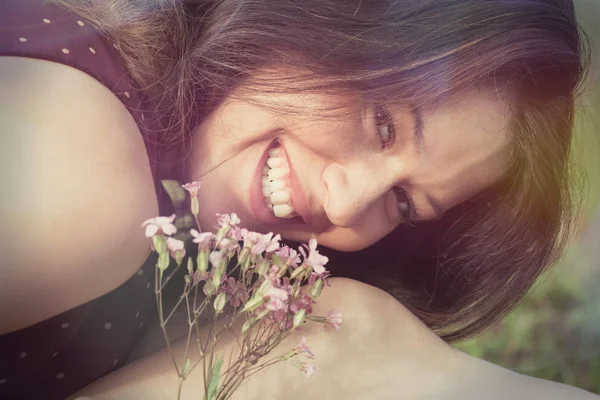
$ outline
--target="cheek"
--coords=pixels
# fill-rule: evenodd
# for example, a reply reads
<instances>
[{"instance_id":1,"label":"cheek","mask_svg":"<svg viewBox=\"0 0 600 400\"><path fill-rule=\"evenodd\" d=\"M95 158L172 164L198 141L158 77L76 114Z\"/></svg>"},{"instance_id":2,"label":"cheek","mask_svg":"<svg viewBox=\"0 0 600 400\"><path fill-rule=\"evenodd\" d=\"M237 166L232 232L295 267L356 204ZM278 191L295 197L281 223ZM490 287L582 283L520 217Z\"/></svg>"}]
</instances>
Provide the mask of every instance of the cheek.
<instances>
[{"instance_id":1,"label":"cheek","mask_svg":"<svg viewBox=\"0 0 600 400\"><path fill-rule=\"evenodd\" d=\"M369 247L391 232L394 229L389 229L384 231L380 229L368 231L360 230L352 228L344 228L336 227L331 230L317 235L316 236L318 243L336 250L350 252L362 250Z\"/></svg>"}]
</instances>

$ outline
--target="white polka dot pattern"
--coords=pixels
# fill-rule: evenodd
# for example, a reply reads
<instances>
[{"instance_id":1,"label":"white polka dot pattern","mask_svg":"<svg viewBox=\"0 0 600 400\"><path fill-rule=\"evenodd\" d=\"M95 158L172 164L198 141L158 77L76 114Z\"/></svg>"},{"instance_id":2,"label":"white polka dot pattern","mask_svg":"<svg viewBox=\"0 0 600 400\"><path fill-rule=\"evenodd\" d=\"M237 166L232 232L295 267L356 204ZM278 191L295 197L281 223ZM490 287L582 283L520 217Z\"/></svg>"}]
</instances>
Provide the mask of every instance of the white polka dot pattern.
<instances>
[{"instance_id":1,"label":"white polka dot pattern","mask_svg":"<svg viewBox=\"0 0 600 400\"><path fill-rule=\"evenodd\" d=\"M0 364L4 364L2 354L9 354L5 363L22 369L23 374L13 376L13 368L10 375L0 375L0 399L5 398L3 393L12 393L18 385L28 385L26 374L30 373L30 366L47 362L48 368L40 372L40 379L45 381L48 387L31 388L37 394L51 387L65 391L88 384L86 375L77 370L83 358L90 371L101 375L121 366L126 355L121 344L143 332L146 316L150 315L155 300L153 295L154 281L153 265L149 262L136 271L136 276L125 284L120 298L131 302L121 307L114 307L116 296L106 296L108 301L98 299L92 308L75 309L53 319L43 326L36 325L26 328L45 344L41 352L32 342L25 341L6 352L0 345ZM112 91L132 113L140 126L142 133L153 128L145 120L144 110L148 112L142 96L118 58L118 45L100 34L95 28L81 17L55 10L50 5L46 10L35 10L20 6L16 8L21 14L14 24L6 24L0 11L0 27L7 28L10 34L4 42L0 39L0 50L4 51L6 42L8 50L17 56L47 59L79 69L94 77ZM77 344L92 347L97 344L103 351L78 354ZM7 0L11 4L20 4L20 0Z\"/></svg>"}]
</instances>

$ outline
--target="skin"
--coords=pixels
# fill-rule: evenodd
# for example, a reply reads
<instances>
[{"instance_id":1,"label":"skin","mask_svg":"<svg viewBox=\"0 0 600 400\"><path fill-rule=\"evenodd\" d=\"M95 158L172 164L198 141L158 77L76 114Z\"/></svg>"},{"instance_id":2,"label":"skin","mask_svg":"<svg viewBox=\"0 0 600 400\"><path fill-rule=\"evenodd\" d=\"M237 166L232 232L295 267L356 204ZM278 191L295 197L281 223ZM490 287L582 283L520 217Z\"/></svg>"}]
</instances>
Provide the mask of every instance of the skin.
<instances>
[{"instance_id":1,"label":"skin","mask_svg":"<svg viewBox=\"0 0 600 400\"><path fill-rule=\"evenodd\" d=\"M506 169L507 151L509 137L507 108L495 93L474 92L445 101L443 105L423 112L423 150L417 151L412 137L417 121L406 105L385 104L395 123L396 138L392 147L382 148L387 122L376 127L375 108L349 101L347 96L321 95L272 95L268 100L307 108L309 112L333 105L352 107L356 118L313 118L276 114L233 96L228 98L196 128L190 162L191 179L203 182L199 197L201 206L199 222L207 230L215 225L215 213L236 212L242 221L241 226L262 233L274 231L287 239L305 242L314 236L319 244L342 251L357 251L367 247L384 237L400 224L407 222L397 206L399 200L392 188L401 187L412 199L417 220L428 220L440 217L426 197L434 198L442 212L464 201L499 179ZM260 158L276 136L283 147L305 194L306 202L313 215L313 224L295 228L272 227L261 225L250 210L249 190Z\"/></svg>"}]
</instances>

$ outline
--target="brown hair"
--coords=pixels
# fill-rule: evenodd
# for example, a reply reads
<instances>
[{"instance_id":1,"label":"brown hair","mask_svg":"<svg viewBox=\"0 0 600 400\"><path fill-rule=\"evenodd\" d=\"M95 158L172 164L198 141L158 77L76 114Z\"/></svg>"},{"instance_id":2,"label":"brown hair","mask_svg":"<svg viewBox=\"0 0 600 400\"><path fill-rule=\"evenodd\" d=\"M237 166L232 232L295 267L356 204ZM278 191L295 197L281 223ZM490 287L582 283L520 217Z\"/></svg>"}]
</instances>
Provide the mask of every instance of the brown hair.
<instances>
[{"instance_id":1,"label":"brown hair","mask_svg":"<svg viewBox=\"0 0 600 400\"><path fill-rule=\"evenodd\" d=\"M349 257L339 252L325 252L334 258L330 266L335 275L349 276L376 285L392 294L444 339L450 341L472 336L501 319L524 295L538 276L559 257L569 238L576 209L569 186L571 167L569 157L574 115L574 99L581 84L589 56L584 35L576 24L572 0L304 0L300 2L264 0L54 0L90 21L115 41L134 80L157 100L157 114L163 117L165 144L187 139L195 125L235 89L243 97L269 92L318 93L343 90L366 104L393 101L430 109L454 95L478 88L493 88L511 108L513 136L510 152L510 169L500 182L467 202L448 211L442 220L422 223L416 229L403 226L367 250ZM260 105L279 112L300 112L304 110L284 109L263 99ZM277 75L281 67L294 69L295 77ZM258 76L254 73L271 67L274 73ZM321 110L339 117L345 110Z\"/></svg>"}]
</instances>

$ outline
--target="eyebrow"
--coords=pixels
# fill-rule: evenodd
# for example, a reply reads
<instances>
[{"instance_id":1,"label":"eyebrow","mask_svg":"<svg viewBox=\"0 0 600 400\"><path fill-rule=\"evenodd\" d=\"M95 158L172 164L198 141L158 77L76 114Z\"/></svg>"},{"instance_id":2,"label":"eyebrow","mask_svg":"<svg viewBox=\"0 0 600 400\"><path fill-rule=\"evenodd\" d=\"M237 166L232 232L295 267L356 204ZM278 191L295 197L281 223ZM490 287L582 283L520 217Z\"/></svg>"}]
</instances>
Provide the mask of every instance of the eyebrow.
<instances>
[{"instance_id":1,"label":"eyebrow","mask_svg":"<svg viewBox=\"0 0 600 400\"><path fill-rule=\"evenodd\" d=\"M424 125L422 109L416 105L412 105L410 110L415 122L414 126L415 126L413 134L413 141L415 152L423 157L425 150ZM433 197L430 193L425 193L425 197L434 211L435 215L438 220L442 218L444 211L439 201Z\"/></svg>"},{"instance_id":2,"label":"eyebrow","mask_svg":"<svg viewBox=\"0 0 600 400\"><path fill-rule=\"evenodd\" d=\"M414 148L417 153L422 156L425 150L425 140L423 132L424 132L424 124L422 112L420 106L413 105L410 110L415 122L415 127L413 133L413 140Z\"/></svg>"}]
</instances>

